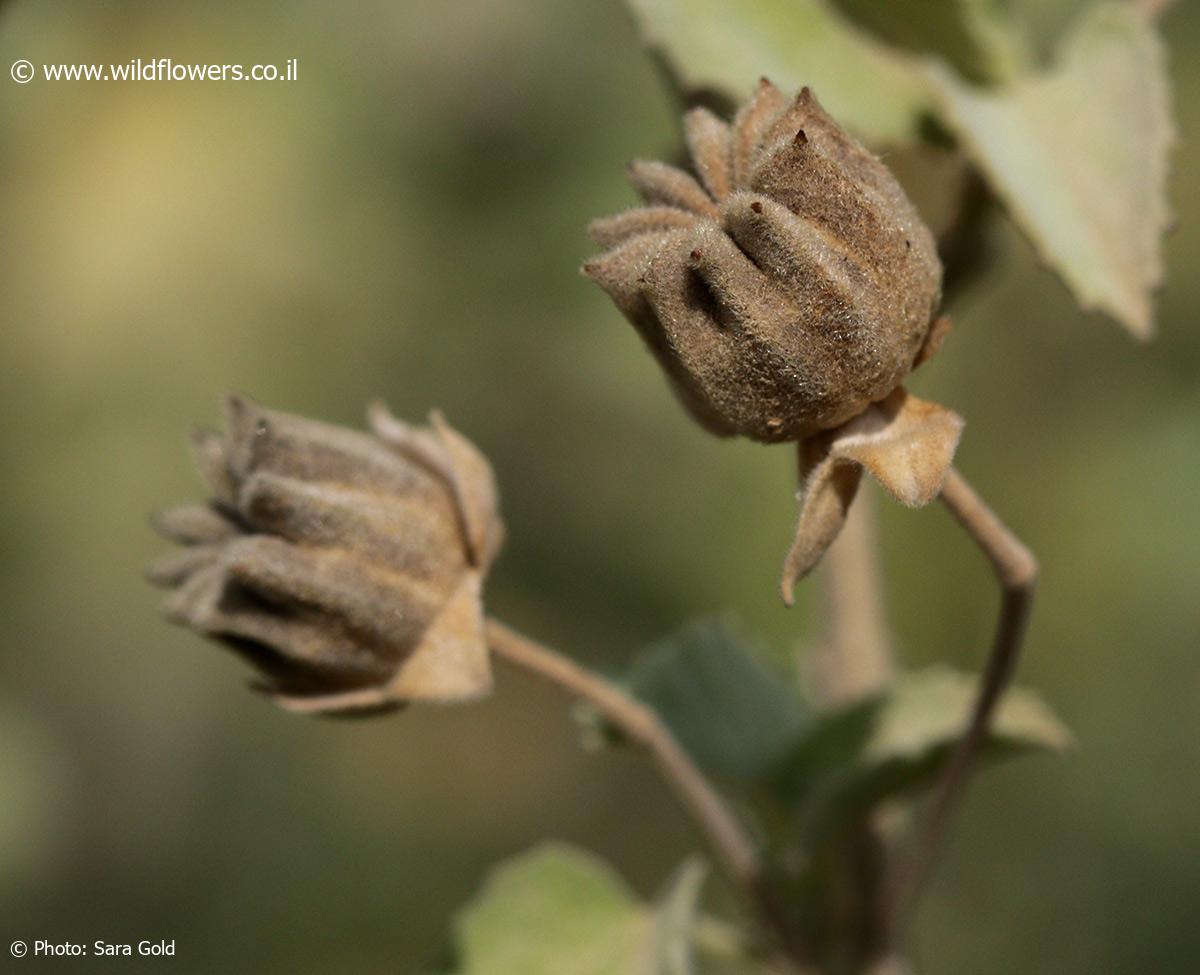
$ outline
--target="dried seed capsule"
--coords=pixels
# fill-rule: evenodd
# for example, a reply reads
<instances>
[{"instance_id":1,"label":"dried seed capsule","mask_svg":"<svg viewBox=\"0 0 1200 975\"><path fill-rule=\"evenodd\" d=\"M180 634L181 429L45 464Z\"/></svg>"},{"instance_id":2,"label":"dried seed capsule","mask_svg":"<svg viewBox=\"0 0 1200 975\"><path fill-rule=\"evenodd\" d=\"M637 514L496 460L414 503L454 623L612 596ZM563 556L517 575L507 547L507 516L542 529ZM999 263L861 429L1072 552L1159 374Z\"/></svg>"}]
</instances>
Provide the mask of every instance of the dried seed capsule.
<instances>
[{"instance_id":1,"label":"dried seed capsule","mask_svg":"<svg viewBox=\"0 0 1200 975\"><path fill-rule=\"evenodd\" d=\"M594 223L589 232L606 251L583 267L610 295L653 351L686 407L711 432L771 442L801 439L838 426L895 391L920 355L940 299L941 269L933 238L886 167L839 128L806 87L791 103L766 80L729 126L703 108L689 112L684 124L695 176L662 163L634 162L628 176L647 205Z\"/></svg>"},{"instance_id":2,"label":"dried seed capsule","mask_svg":"<svg viewBox=\"0 0 1200 975\"><path fill-rule=\"evenodd\" d=\"M230 646L260 669L266 690L282 705L298 710L333 712L375 710L412 700L449 700L476 697L491 688L490 666L482 629L481 581L503 537L492 473L487 461L435 412L427 429L409 427L378 406L370 411L371 435L264 409L241 396L227 398L229 434L201 433L194 438L195 455L214 495L210 502L173 509L155 518L159 532L188 547L157 562L148 573L152 582L174 590L165 605L170 619Z\"/></svg>"}]
</instances>

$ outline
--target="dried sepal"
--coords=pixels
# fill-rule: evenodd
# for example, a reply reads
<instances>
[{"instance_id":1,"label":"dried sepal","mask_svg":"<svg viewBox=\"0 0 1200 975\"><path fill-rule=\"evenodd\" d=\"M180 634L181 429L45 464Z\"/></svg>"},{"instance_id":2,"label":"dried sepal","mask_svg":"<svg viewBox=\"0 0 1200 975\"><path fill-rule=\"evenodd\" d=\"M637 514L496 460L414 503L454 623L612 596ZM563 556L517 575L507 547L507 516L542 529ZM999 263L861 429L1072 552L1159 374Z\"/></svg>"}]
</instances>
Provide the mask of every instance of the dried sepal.
<instances>
[{"instance_id":1,"label":"dried sepal","mask_svg":"<svg viewBox=\"0 0 1200 975\"><path fill-rule=\"evenodd\" d=\"M406 425L378 406L371 408L372 435L261 408L244 397L230 396L226 404L229 434L200 434L192 441L203 473L215 496L207 505L184 505L155 518L159 532L187 547L156 562L147 574L152 582L172 590L165 608L170 619L230 646L259 669L262 689L288 709L324 713L379 710L416 700L452 701L481 696L491 688L490 664L483 632L482 579L502 540L494 480L487 460L437 413L427 429Z\"/></svg>"},{"instance_id":2,"label":"dried sepal","mask_svg":"<svg viewBox=\"0 0 1200 975\"><path fill-rule=\"evenodd\" d=\"M191 440L192 452L195 463L217 502L230 506L236 504L236 485L226 462L226 440L219 432L204 430L194 431Z\"/></svg>"},{"instance_id":3,"label":"dried sepal","mask_svg":"<svg viewBox=\"0 0 1200 975\"><path fill-rule=\"evenodd\" d=\"M239 533L238 525L213 505L201 504L189 504L158 512L152 518L153 527L163 536L184 545L198 545L222 541Z\"/></svg>"},{"instance_id":4,"label":"dried sepal","mask_svg":"<svg viewBox=\"0 0 1200 975\"><path fill-rule=\"evenodd\" d=\"M498 496L490 465L473 444L451 427L439 410L431 411L429 429L418 429L394 417L383 403L375 401L368 408L368 424L375 435L439 476L453 493L472 564L485 572L503 542L504 528L498 514Z\"/></svg>"},{"instance_id":5,"label":"dried sepal","mask_svg":"<svg viewBox=\"0 0 1200 975\"><path fill-rule=\"evenodd\" d=\"M450 459L451 485L463 522L464 534L469 547L472 564L486 571L498 552L504 538L504 527L498 516L498 497L490 465L481 453L464 437L451 427L440 412L435 410L430 415L431 426L441 440Z\"/></svg>"},{"instance_id":6,"label":"dried sepal","mask_svg":"<svg viewBox=\"0 0 1200 975\"><path fill-rule=\"evenodd\" d=\"M448 600L437 613L411 651L383 684L318 697L271 692L276 703L288 710L299 713L361 713L385 710L407 701L462 701L474 699L490 690L492 681L484 631L479 573L468 573Z\"/></svg>"},{"instance_id":7,"label":"dried sepal","mask_svg":"<svg viewBox=\"0 0 1200 975\"><path fill-rule=\"evenodd\" d=\"M710 195L719 201L730 192L733 186L731 166L732 133L730 126L704 107L697 107L688 112L684 119L684 129L690 156L701 180Z\"/></svg>"},{"instance_id":8,"label":"dried sepal","mask_svg":"<svg viewBox=\"0 0 1200 975\"><path fill-rule=\"evenodd\" d=\"M900 388L843 426L802 445L803 485L798 495L800 511L793 543L785 559L781 582L782 598L791 606L795 584L813 569L839 532L865 469L898 501L910 507L924 506L937 497L953 459L964 423L958 415L934 403L921 400Z\"/></svg>"}]
</instances>

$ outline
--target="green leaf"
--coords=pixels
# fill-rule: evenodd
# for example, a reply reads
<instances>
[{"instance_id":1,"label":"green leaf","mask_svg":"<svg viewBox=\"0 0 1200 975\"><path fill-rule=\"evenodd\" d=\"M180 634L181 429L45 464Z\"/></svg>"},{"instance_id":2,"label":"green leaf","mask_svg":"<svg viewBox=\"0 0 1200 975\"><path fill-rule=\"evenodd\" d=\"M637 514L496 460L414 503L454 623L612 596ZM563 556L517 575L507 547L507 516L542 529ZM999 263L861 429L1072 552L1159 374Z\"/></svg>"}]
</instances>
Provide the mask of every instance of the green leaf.
<instances>
[{"instance_id":1,"label":"green leaf","mask_svg":"<svg viewBox=\"0 0 1200 975\"><path fill-rule=\"evenodd\" d=\"M751 648L724 621L710 620L697 622L651 648L637 659L626 682L635 695L656 711L692 758L709 774L731 781L746 782L757 780L783 753L807 722L807 712L789 688L760 664Z\"/></svg>"},{"instance_id":2,"label":"green leaf","mask_svg":"<svg viewBox=\"0 0 1200 975\"><path fill-rule=\"evenodd\" d=\"M936 667L909 674L901 680L880 711L864 750L867 760L878 762L896 759L919 759L933 747L957 742L978 692L978 676ZM993 721L991 739L994 744L1010 746L1018 750L1033 749L1063 751L1072 743L1071 734L1035 692L1015 687L1005 695Z\"/></svg>"},{"instance_id":3,"label":"green leaf","mask_svg":"<svg viewBox=\"0 0 1200 975\"><path fill-rule=\"evenodd\" d=\"M1130 4L1103 3L1091 8L1065 40L1057 68L1050 74L1021 81L999 93L985 92L969 86L944 69L929 69L940 96L943 118L1037 248L1043 260L1063 278L1084 308L1104 311L1141 338L1153 332L1152 292L1162 278L1160 238L1170 219L1165 193L1169 149L1174 137L1161 41L1147 17Z\"/></svg>"},{"instance_id":4,"label":"green leaf","mask_svg":"<svg viewBox=\"0 0 1200 975\"><path fill-rule=\"evenodd\" d=\"M583 975L636 972L645 957L649 924L629 889L612 870L596 858L557 844L547 844L501 865L491 874L477 898L460 916L457 927L462 960L461 975L558 975L567 970Z\"/></svg>"},{"instance_id":5,"label":"green leaf","mask_svg":"<svg viewBox=\"0 0 1200 975\"><path fill-rule=\"evenodd\" d=\"M967 78L982 82L1009 81L1028 65L1029 55L1024 34L1010 0L914 0L901 4L891 0L837 0L838 6L859 23L868 27L886 41L917 51L934 53L945 59Z\"/></svg>"},{"instance_id":6,"label":"green leaf","mask_svg":"<svg viewBox=\"0 0 1200 975\"><path fill-rule=\"evenodd\" d=\"M813 848L830 831L852 822L884 799L913 794L935 782L937 773L959 741L977 691L977 677L939 667L906 674L883 693L830 714L796 744L794 751L780 764L772 778L772 790L777 797L800 812L808 845ZM1070 745L1071 735L1041 700L1030 691L1012 688L1004 696L981 754L985 762L1034 751L1062 751Z\"/></svg>"},{"instance_id":7,"label":"green leaf","mask_svg":"<svg viewBox=\"0 0 1200 975\"><path fill-rule=\"evenodd\" d=\"M698 916L698 901L706 870L700 860L687 860L671 881L659 907L640 902L616 873L598 858L565 845L550 842L496 867L475 899L460 914L456 927L460 964L457 975L768 975L770 969L751 956L732 927Z\"/></svg>"},{"instance_id":8,"label":"green leaf","mask_svg":"<svg viewBox=\"0 0 1200 975\"><path fill-rule=\"evenodd\" d=\"M661 54L685 90L716 91L735 103L747 98L760 77L766 76L786 91L810 85L835 119L875 146L918 140L923 120L932 110L932 94L917 60L873 40L821 0L628 0L647 45Z\"/></svg>"}]
</instances>

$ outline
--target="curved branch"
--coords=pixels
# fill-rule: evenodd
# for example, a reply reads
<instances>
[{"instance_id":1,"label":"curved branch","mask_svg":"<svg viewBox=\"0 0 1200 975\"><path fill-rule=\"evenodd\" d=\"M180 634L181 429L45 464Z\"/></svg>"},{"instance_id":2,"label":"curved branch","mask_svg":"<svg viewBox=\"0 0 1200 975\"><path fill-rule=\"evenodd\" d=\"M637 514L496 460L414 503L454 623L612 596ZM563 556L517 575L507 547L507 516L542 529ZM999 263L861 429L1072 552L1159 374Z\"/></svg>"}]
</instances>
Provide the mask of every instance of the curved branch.
<instances>
[{"instance_id":1,"label":"curved branch","mask_svg":"<svg viewBox=\"0 0 1200 975\"><path fill-rule=\"evenodd\" d=\"M808 948L783 913L766 878L757 848L730 809L653 710L640 703L611 682L591 672L556 651L516 631L492 617L486 621L486 638L493 653L515 666L535 674L588 703L632 741L648 752L678 799L698 827L725 873L747 894L793 958L803 962L808 960Z\"/></svg>"},{"instance_id":2,"label":"curved branch","mask_svg":"<svg viewBox=\"0 0 1200 975\"><path fill-rule=\"evenodd\" d=\"M989 730L994 711L1015 670L1030 616L1038 569L1034 554L1009 530L955 469L949 470L940 498L988 557L1000 583L1002 592L1000 613L992 647L967 727L943 774L940 786L918 837L913 860L899 878L895 890L893 915L899 922L907 912L936 861L949 826L962 801L972 767Z\"/></svg>"}]
</instances>

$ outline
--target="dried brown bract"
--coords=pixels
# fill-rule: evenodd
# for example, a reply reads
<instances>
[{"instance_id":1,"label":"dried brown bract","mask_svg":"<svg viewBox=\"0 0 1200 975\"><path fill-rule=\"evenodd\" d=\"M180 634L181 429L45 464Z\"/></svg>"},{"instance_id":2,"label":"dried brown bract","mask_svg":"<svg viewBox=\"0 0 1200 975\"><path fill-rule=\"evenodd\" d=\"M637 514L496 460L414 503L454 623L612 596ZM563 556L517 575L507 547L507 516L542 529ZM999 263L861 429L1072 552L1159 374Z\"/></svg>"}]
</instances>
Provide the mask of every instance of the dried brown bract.
<instances>
[{"instance_id":1,"label":"dried brown bract","mask_svg":"<svg viewBox=\"0 0 1200 975\"><path fill-rule=\"evenodd\" d=\"M686 115L685 126L695 175L658 162L634 162L628 176L647 205L591 224L592 237L607 251L583 267L630 319L659 360L687 408L709 431L769 442L796 440L843 424L895 390L920 355L940 300L941 269L933 238L887 168L837 126L806 87L791 101L766 80L729 125L701 107Z\"/></svg>"},{"instance_id":2,"label":"dried brown bract","mask_svg":"<svg viewBox=\"0 0 1200 975\"><path fill-rule=\"evenodd\" d=\"M196 457L213 495L209 502L172 509L155 518L157 530L187 548L156 563L148 574L154 583L174 590L165 605L170 619L230 646L260 669L266 691L281 704L295 710L330 712L375 710L414 700L446 701L476 697L491 689L491 670L482 628L481 581L503 538L492 472L485 458L435 412L427 429L396 421L382 406L371 409L369 434L264 409L242 397L227 398L228 434L201 432L194 439Z\"/></svg>"},{"instance_id":3,"label":"dried brown bract","mask_svg":"<svg viewBox=\"0 0 1200 975\"><path fill-rule=\"evenodd\" d=\"M785 560L781 584L784 601L791 605L795 584L816 565L844 524L848 508L857 491L864 469L873 475L896 500L910 507L924 506L938 496L956 451L963 424L958 415L933 403L922 401L899 388L883 401L872 405L857 417L836 430L806 440L801 449L802 472L801 509L793 544Z\"/></svg>"}]
</instances>

